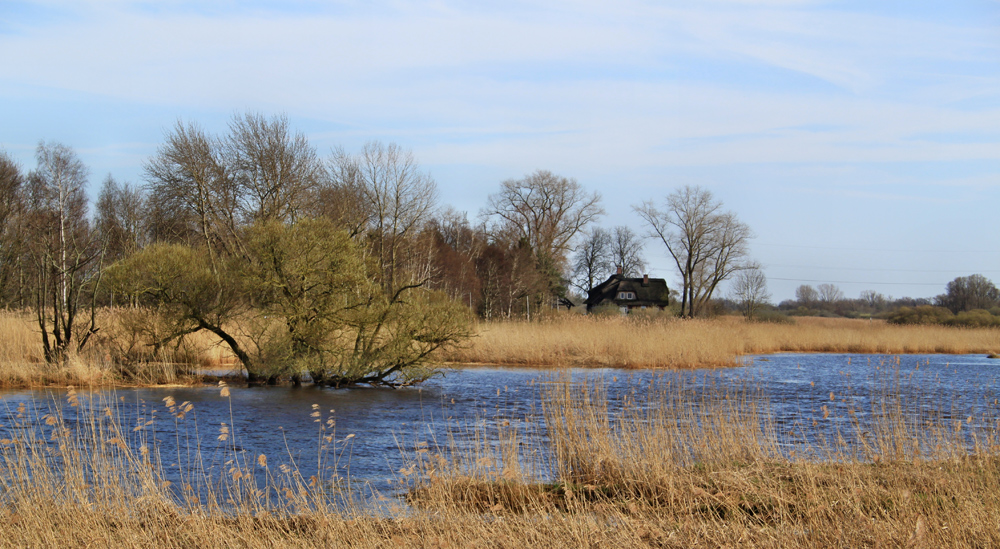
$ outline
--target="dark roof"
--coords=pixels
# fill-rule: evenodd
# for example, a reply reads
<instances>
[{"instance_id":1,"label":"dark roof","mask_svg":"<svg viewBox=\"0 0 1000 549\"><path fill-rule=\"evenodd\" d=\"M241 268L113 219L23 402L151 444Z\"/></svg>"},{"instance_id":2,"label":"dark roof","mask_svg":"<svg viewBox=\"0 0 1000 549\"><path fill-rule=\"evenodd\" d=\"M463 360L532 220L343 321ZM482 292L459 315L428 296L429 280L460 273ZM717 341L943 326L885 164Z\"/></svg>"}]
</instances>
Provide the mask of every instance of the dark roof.
<instances>
[{"instance_id":1,"label":"dark roof","mask_svg":"<svg viewBox=\"0 0 1000 549\"><path fill-rule=\"evenodd\" d=\"M607 303L612 303L617 305L640 306L650 306L665 307L669 305L669 291L664 278L648 278L648 283L642 278L629 278L616 274L588 292L586 303L588 309ZM627 300L621 300L617 298L619 292L631 292L635 294L635 299Z\"/></svg>"}]
</instances>

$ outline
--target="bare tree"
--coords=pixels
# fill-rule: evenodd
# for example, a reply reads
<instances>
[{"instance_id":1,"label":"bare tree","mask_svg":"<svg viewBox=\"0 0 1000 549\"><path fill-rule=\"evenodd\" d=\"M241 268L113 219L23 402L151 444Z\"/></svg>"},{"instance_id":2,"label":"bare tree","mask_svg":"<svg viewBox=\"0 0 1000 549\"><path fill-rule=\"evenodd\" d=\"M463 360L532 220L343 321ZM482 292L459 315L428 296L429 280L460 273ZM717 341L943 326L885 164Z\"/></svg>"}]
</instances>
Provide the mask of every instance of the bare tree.
<instances>
[{"instance_id":1,"label":"bare tree","mask_svg":"<svg viewBox=\"0 0 1000 549\"><path fill-rule=\"evenodd\" d=\"M366 198L365 187L360 172L360 166L356 157L338 148L327 162L327 176L321 183L314 193L308 213L313 217L330 219L336 225L348 231L352 238L363 234L369 227L373 220L372 206Z\"/></svg>"},{"instance_id":2,"label":"bare tree","mask_svg":"<svg viewBox=\"0 0 1000 549\"><path fill-rule=\"evenodd\" d=\"M225 163L237 187L238 207L245 223L275 221L292 222L307 205L308 201L325 176L325 170L314 149L302 133L291 133L287 116L282 115L268 118L258 113L246 113L234 116L229 126L229 134L222 145Z\"/></svg>"},{"instance_id":3,"label":"bare tree","mask_svg":"<svg viewBox=\"0 0 1000 549\"><path fill-rule=\"evenodd\" d=\"M988 309L997 305L1000 300L1000 293L992 281L980 274L975 274L965 277L958 277L947 284L945 294L937 296L935 300L937 305L949 308L954 313L976 309Z\"/></svg>"},{"instance_id":4,"label":"bare tree","mask_svg":"<svg viewBox=\"0 0 1000 549\"><path fill-rule=\"evenodd\" d=\"M599 227L595 228L586 233L584 238L577 248L574 264L574 284L584 292L589 292L613 267L611 253L612 237L609 232Z\"/></svg>"},{"instance_id":5,"label":"bare tree","mask_svg":"<svg viewBox=\"0 0 1000 549\"><path fill-rule=\"evenodd\" d=\"M222 138L209 135L196 125L177 123L155 155L144 166L150 197L150 215L156 240L191 243L193 235L207 245L213 265L218 265L218 254L246 255L244 241L246 228L254 223L271 221L292 222L313 204L327 176L324 166L303 134L291 132L286 116L268 118L259 114L248 113L234 116L229 126L229 134Z\"/></svg>"},{"instance_id":6,"label":"bare tree","mask_svg":"<svg viewBox=\"0 0 1000 549\"><path fill-rule=\"evenodd\" d=\"M23 191L24 179L18 164L5 153L0 150L0 303L6 305L16 301L21 301L23 284L17 279L23 278L24 266L18 259L23 251L23 244L25 236L22 225L23 221Z\"/></svg>"},{"instance_id":7,"label":"bare tree","mask_svg":"<svg viewBox=\"0 0 1000 549\"><path fill-rule=\"evenodd\" d=\"M646 265L642 253L644 245L638 235L626 226L616 226L611 233L611 261L615 269L621 269L621 273L627 277L637 277L642 275Z\"/></svg>"},{"instance_id":8,"label":"bare tree","mask_svg":"<svg viewBox=\"0 0 1000 549\"><path fill-rule=\"evenodd\" d=\"M180 120L166 137L166 141L145 165L145 175L149 184L150 206L157 218L158 240L171 241L187 241L192 237L199 238L209 251L212 265L217 265L216 254L221 247L232 253L236 251L238 217L237 210L237 190L226 168L219 143L195 124L185 125Z\"/></svg>"},{"instance_id":9,"label":"bare tree","mask_svg":"<svg viewBox=\"0 0 1000 549\"><path fill-rule=\"evenodd\" d=\"M735 275L731 292L732 299L738 303L744 317L748 320L753 320L757 315L760 309L771 297L767 289L767 279L760 265L757 261L752 261L743 266Z\"/></svg>"},{"instance_id":10,"label":"bare tree","mask_svg":"<svg viewBox=\"0 0 1000 549\"><path fill-rule=\"evenodd\" d=\"M141 188L136 187L126 182L121 184L109 175L105 180L96 205L95 227L105 248L105 257L107 261L114 261L128 256L134 253L146 243L147 232L146 227L146 198Z\"/></svg>"},{"instance_id":11,"label":"bare tree","mask_svg":"<svg viewBox=\"0 0 1000 549\"><path fill-rule=\"evenodd\" d=\"M661 240L674 260L682 279L681 316L694 317L711 298L719 283L733 275L738 269L747 252L747 244L753 232L733 214L722 210L722 203L714 198L711 192L700 187L685 186L667 197L662 208L657 208L651 200L633 208L651 229L651 236Z\"/></svg>"},{"instance_id":12,"label":"bare tree","mask_svg":"<svg viewBox=\"0 0 1000 549\"><path fill-rule=\"evenodd\" d=\"M810 285L800 285L795 292L796 300L800 306L809 307L815 304L819 300L819 295L815 288Z\"/></svg>"},{"instance_id":13,"label":"bare tree","mask_svg":"<svg viewBox=\"0 0 1000 549\"><path fill-rule=\"evenodd\" d=\"M88 170L71 149L62 145L40 143L36 151L37 169L28 176L27 226L32 236L29 252L34 268L34 305L37 322L41 332L45 361L52 363L65 360L70 351L81 349L96 330L93 306L91 310L89 327L78 337L75 326L83 296L96 284L101 269L93 266L101 251L87 222L87 200L85 192Z\"/></svg>"},{"instance_id":14,"label":"bare tree","mask_svg":"<svg viewBox=\"0 0 1000 549\"><path fill-rule=\"evenodd\" d=\"M549 279L549 293L558 293L561 274L565 269L566 255L571 248L571 240L590 223L605 212L600 205L601 196L597 193L588 194L577 181L556 175L548 171L540 170L519 179L510 179L502 182L500 191L489 196L487 206L480 212L483 217L494 219L501 229L525 241L530 247L535 258L537 270Z\"/></svg>"},{"instance_id":15,"label":"bare tree","mask_svg":"<svg viewBox=\"0 0 1000 549\"><path fill-rule=\"evenodd\" d=\"M832 307L835 303L844 299L844 293L834 284L825 283L817 286L817 289L820 301L824 303L827 307Z\"/></svg>"},{"instance_id":16,"label":"bare tree","mask_svg":"<svg viewBox=\"0 0 1000 549\"><path fill-rule=\"evenodd\" d=\"M884 295L874 290L866 290L861 292L860 297L860 301L874 312L878 312L884 309L888 303L889 299Z\"/></svg>"},{"instance_id":17,"label":"bare tree","mask_svg":"<svg viewBox=\"0 0 1000 549\"><path fill-rule=\"evenodd\" d=\"M437 192L434 180L421 170L412 153L393 143L385 144L374 141L365 144L360 154L350 155L341 149L335 150L330 163L335 169L334 178L342 182L342 189L354 188L360 191L362 204L353 217L367 222L368 235L379 264L379 276L386 292L393 292L401 284L422 283L422 279L404 281L401 253L408 239L416 234L424 223L430 219L437 205Z\"/></svg>"}]
</instances>

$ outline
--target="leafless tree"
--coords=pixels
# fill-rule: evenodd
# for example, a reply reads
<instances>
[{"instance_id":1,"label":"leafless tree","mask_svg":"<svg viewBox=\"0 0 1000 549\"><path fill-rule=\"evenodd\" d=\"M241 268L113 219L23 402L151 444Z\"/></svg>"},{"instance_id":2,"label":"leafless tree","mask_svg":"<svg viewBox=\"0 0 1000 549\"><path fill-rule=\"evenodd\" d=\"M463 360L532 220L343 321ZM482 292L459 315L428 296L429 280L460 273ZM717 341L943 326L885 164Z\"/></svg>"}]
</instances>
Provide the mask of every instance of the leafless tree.
<instances>
[{"instance_id":1,"label":"leafless tree","mask_svg":"<svg viewBox=\"0 0 1000 549\"><path fill-rule=\"evenodd\" d=\"M584 238L578 246L574 264L574 284L584 292L588 292L608 274L613 268L611 253L612 237L608 231L599 227L596 227L586 233Z\"/></svg>"},{"instance_id":2,"label":"leafless tree","mask_svg":"<svg viewBox=\"0 0 1000 549\"><path fill-rule=\"evenodd\" d=\"M878 312L884 309L888 303L889 299L884 295L874 290L866 290L861 292L860 297L860 301L874 312Z\"/></svg>"},{"instance_id":3,"label":"leafless tree","mask_svg":"<svg viewBox=\"0 0 1000 549\"><path fill-rule=\"evenodd\" d=\"M244 223L263 222L275 220L286 222L294 220L306 206L309 199L325 177L324 168L314 149L302 133L291 133L287 116L282 115L269 118L257 113L246 113L234 116L229 126L229 134L222 144L224 162L236 186L237 200Z\"/></svg>"},{"instance_id":4,"label":"leafless tree","mask_svg":"<svg viewBox=\"0 0 1000 549\"><path fill-rule=\"evenodd\" d=\"M757 315L762 305L766 304L771 297L767 289L767 282L766 277L759 263L752 260L741 268L734 277L731 293L732 299L738 303L744 317L748 320L753 320Z\"/></svg>"},{"instance_id":5,"label":"leafless tree","mask_svg":"<svg viewBox=\"0 0 1000 549\"><path fill-rule=\"evenodd\" d=\"M1000 300L1000 292L991 280L980 274L975 274L965 277L958 277L947 284L945 294L939 295L935 299L937 305L949 308L954 313L976 309L988 309L997 305Z\"/></svg>"},{"instance_id":6,"label":"leafless tree","mask_svg":"<svg viewBox=\"0 0 1000 549\"><path fill-rule=\"evenodd\" d=\"M819 295L815 288L810 285L800 285L795 292L796 300L800 306L810 307L818 301Z\"/></svg>"},{"instance_id":7,"label":"leafless tree","mask_svg":"<svg viewBox=\"0 0 1000 549\"><path fill-rule=\"evenodd\" d=\"M215 266L218 254L245 255L244 234L246 228L254 223L272 221L291 222L312 205L326 177L325 168L303 134L291 132L286 116L269 118L253 112L234 116L230 123L228 135L221 138L209 135L195 124L177 123L157 152L145 165L145 175L149 184L150 216L156 240L189 242L195 234L208 248Z\"/></svg>"},{"instance_id":8,"label":"leafless tree","mask_svg":"<svg viewBox=\"0 0 1000 549\"><path fill-rule=\"evenodd\" d=\"M92 306L89 325L81 335L76 334L76 323L82 299L88 290L92 291L100 275L100 269L94 265L101 252L87 221L87 200L85 192L88 170L71 149L62 145L41 143L36 150L37 168L28 177L27 227L31 235L29 252L34 270L34 305L37 322L41 332L45 360L51 363L65 360L69 352L83 347L96 329Z\"/></svg>"},{"instance_id":9,"label":"leafless tree","mask_svg":"<svg viewBox=\"0 0 1000 549\"><path fill-rule=\"evenodd\" d=\"M727 279L737 272L747 252L748 241L753 235L749 227L738 219L734 213L723 211L721 202L715 199L710 191L699 187L686 186L667 197L662 208L657 208L651 200L633 208L651 229L651 236L661 240L674 260L682 279L681 315L689 317L695 316L710 299L720 282Z\"/></svg>"},{"instance_id":10,"label":"leafless tree","mask_svg":"<svg viewBox=\"0 0 1000 549\"><path fill-rule=\"evenodd\" d=\"M616 226L611 233L611 244L610 248L612 266L616 269L621 269L621 273L627 277L637 277L643 274L646 265L642 253L644 245L638 235L627 226Z\"/></svg>"},{"instance_id":11,"label":"leafless tree","mask_svg":"<svg viewBox=\"0 0 1000 549\"><path fill-rule=\"evenodd\" d=\"M844 299L844 293L834 284L825 283L817 286L817 289L820 301L824 303L827 306L831 306L837 302Z\"/></svg>"},{"instance_id":12,"label":"leafless tree","mask_svg":"<svg viewBox=\"0 0 1000 549\"><path fill-rule=\"evenodd\" d=\"M105 249L105 259L110 262L126 257L134 253L145 244L148 233L146 229L146 199L142 189L127 183L119 183L109 175L105 180L96 205L95 228Z\"/></svg>"},{"instance_id":13,"label":"leafless tree","mask_svg":"<svg viewBox=\"0 0 1000 549\"><path fill-rule=\"evenodd\" d=\"M436 184L430 176L421 170L411 151L405 150L393 143L385 144L374 141L365 144L360 154L350 155L341 149L335 150L330 164L334 169L334 179L342 182L342 189L354 188L360 191L362 203L352 217L367 221L367 236L371 239L374 252L379 262L381 280L387 292L393 292L398 285L421 282L410 280L406 281L401 264L401 253L409 238L416 234L424 222L430 219L437 205Z\"/></svg>"},{"instance_id":14,"label":"leafless tree","mask_svg":"<svg viewBox=\"0 0 1000 549\"><path fill-rule=\"evenodd\" d=\"M348 154L342 149L337 149L327 162L327 176L316 189L308 212L310 216L330 219L338 226L348 231L352 238L362 235L373 222L372 208L366 197L364 186L360 173L360 165L355 156Z\"/></svg>"},{"instance_id":15,"label":"leafless tree","mask_svg":"<svg viewBox=\"0 0 1000 549\"><path fill-rule=\"evenodd\" d=\"M145 165L145 175L149 185L150 207L156 217L159 241L184 241L193 236L198 237L210 252L213 265L217 264L216 255L221 248L233 253L237 252L238 230L237 189L226 167L219 142L194 124L184 124L178 121L171 133L166 136L166 141Z\"/></svg>"},{"instance_id":16,"label":"leafless tree","mask_svg":"<svg viewBox=\"0 0 1000 549\"><path fill-rule=\"evenodd\" d=\"M24 179L19 165L4 152L0 151L0 303L6 305L21 301L23 285L21 281L24 273L24 265L18 260L23 250L25 236L22 225L23 221L23 193Z\"/></svg>"},{"instance_id":17,"label":"leafless tree","mask_svg":"<svg viewBox=\"0 0 1000 549\"><path fill-rule=\"evenodd\" d=\"M500 191L489 196L487 206L482 210L481 215L496 222L498 228L524 240L530 247L535 257L537 269L549 278L549 291L556 293L561 275L565 269L566 255L571 248L571 240L590 223L605 212L600 205L601 197L597 192L588 194L577 181L556 175L548 171L540 170L519 179L510 179L502 182Z\"/></svg>"}]
</instances>

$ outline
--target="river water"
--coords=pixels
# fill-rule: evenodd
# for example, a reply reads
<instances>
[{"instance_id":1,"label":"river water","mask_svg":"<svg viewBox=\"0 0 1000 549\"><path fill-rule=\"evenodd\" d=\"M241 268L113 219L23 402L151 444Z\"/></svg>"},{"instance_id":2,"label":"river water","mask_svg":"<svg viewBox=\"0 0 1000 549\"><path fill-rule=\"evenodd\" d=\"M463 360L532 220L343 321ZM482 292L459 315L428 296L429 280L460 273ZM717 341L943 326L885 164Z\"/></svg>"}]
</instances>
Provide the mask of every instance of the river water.
<instances>
[{"instance_id":1,"label":"river water","mask_svg":"<svg viewBox=\"0 0 1000 549\"><path fill-rule=\"evenodd\" d=\"M543 388L566 383L602 387L612 411L624 402L643 407L647 387L676 383L688 389L737 387L748 388L767 401L775 430L792 434L821 415L824 405L831 417L824 430L869 420L879 396L888 391L899 392L906 413L946 420L975 418L976 423L996 417L1000 362L981 355L916 355L780 354L746 358L744 367L685 371L596 369L565 370L491 367L452 369L418 387L395 389L364 388L338 389L307 387L231 387L229 397L221 396L220 387L146 388L78 393L79 406L69 406L65 390L10 391L0 394L0 434L11 439L20 404L37 417L58 410L69 427L110 407L133 445L153 442L168 473L194 467L191 455L198 452L200 467L222 471L233 453L254 459L264 453L271 467L294 464L306 478L321 468L342 477L379 486L390 486L416 448L441 446L490 435L490 426L504 421L526 426L541 443L545 437L541 399ZM190 403L190 411L179 419L166 408L172 398L177 413Z\"/></svg>"}]
</instances>

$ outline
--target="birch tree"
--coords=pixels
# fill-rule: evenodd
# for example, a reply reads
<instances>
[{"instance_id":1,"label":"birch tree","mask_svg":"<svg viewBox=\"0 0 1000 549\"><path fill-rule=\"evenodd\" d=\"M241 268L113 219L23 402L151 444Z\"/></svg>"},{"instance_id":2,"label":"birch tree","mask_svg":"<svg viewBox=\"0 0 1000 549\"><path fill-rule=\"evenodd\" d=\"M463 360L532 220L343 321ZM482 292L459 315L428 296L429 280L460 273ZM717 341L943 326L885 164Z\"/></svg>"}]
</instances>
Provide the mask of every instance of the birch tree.
<instances>
[{"instance_id":1,"label":"birch tree","mask_svg":"<svg viewBox=\"0 0 1000 549\"><path fill-rule=\"evenodd\" d=\"M93 288L99 278L100 268L95 264L101 251L87 221L87 198L85 192L88 170L71 149L63 145L43 143L36 150L37 168L28 177L27 227L31 235L29 250L34 276L33 295L36 318L41 334L45 361L51 363L65 361L69 352L81 349L96 330L93 306L90 310L89 325L78 335L76 323L84 295Z\"/></svg>"}]
</instances>

